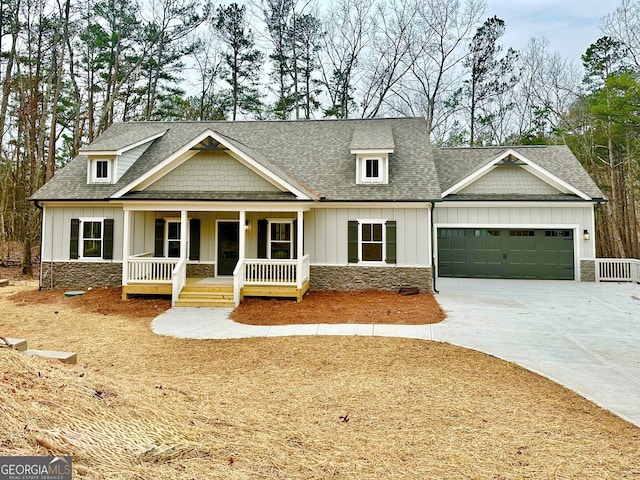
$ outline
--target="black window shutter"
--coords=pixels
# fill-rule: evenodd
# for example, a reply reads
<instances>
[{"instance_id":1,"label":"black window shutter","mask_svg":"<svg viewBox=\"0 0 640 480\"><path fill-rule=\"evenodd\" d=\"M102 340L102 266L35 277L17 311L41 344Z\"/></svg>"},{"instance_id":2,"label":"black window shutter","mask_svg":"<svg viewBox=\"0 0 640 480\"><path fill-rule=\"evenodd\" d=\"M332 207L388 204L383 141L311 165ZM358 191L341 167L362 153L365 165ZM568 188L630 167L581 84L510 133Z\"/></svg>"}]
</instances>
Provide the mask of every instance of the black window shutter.
<instances>
[{"instance_id":1,"label":"black window shutter","mask_svg":"<svg viewBox=\"0 0 640 480\"><path fill-rule=\"evenodd\" d=\"M258 258L267 258L267 236L268 222L266 219L258 220Z\"/></svg>"},{"instance_id":2,"label":"black window shutter","mask_svg":"<svg viewBox=\"0 0 640 480\"><path fill-rule=\"evenodd\" d=\"M298 256L298 246L297 248L298 237L297 220L294 220L292 224L293 234L293 243L292 247L293 249L293 253L292 258L297 260Z\"/></svg>"},{"instance_id":3,"label":"black window shutter","mask_svg":"<svg viewBox=\"0 0 640 480\"><path fill-rule=\"evenodd\" d=\"M79 259L79 235L80 219L71 219L70 249L70 259Z\"/></svg>"},{"instance_id":4,"label":"black window shutter","mask_svg":"<svg viewBox=\"0 0 640 480\"><path fill-rule=\"evenodd\" d=\"M386 263L397 263L397 234L396 221L386 221Z\"/></svg>"},{"instance_id":5,"label":"black window shutter","mask_svg":"<svg viewBox=\"0 0 640 480\"><path fill-rule=\"evenodd\" d=\"M113 259L114 219L105 219L104 222L103 248L103 259Z\"/></svg>"},{"instance_id":6,"label":"black window shutter","mask_svg":"<svg viewBox=\"0 0 640 480\"><path fill-rule=\"evenodd\" d=\"M359 258L358 231L359 225L357 221L348 221L348 263L359 263Z\"/></svg>"},{"instance_id":7,"label":"black window shutter","mask_svg":"<svg viewBox=\"0 0 640 480\"><path fill-rule=\"evenodd\" d=\"M200 260L200 219L190 219L190 236L189 259L192 260Z\"/></svg>"},{"instance_id":8,"label":"black window shutter","mask_svg":"<svg viewBox=\"0 0 640 480\"><path fill-rule=\"evenodd\" d=\"M164 257L164 237L165 223L164 219L155 219L155 232L154 255L156 257Z\"/></svg>"}]
</instances>

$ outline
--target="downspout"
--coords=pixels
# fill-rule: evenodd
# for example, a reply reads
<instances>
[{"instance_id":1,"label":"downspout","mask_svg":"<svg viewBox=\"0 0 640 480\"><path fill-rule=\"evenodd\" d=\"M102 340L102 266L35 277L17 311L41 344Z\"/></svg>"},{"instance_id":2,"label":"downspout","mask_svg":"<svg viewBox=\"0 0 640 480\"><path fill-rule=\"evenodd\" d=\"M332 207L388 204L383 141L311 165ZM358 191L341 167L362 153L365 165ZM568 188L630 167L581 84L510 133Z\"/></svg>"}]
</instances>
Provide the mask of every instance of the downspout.
<instances>
[{"instance_id":1,"label":"downspout","mask_svg":"<svg viewBox=\"0 0 640 480\"><path fill-rule=\"evenodd\" d=\"M43 235L44 231L44 220L45 222L44 213L44 209L37 200L34 200L34 206L40 210L41 214L40 237L40 255L39 278L39 291L43 290L42 289L42 268L44 245L43 243L44 241ZM52 270L53 266L51 263L50 270L51 282L53 282L52 274L53 272Z\"/></svg>"},{"instance_id":2,"label":"downspout","mask_svg":"<svg viewBox=\"0 0 640 480\"><path fill-rule=\"evenodd\" d=\"M435 205L433 201L430 204L430 241L432 256L432 288L434 293L439 293L436 287L436 281L437 271L436 267L434 251L435 246L434 223L434 209Z\"/></svg>"}]
</instances>

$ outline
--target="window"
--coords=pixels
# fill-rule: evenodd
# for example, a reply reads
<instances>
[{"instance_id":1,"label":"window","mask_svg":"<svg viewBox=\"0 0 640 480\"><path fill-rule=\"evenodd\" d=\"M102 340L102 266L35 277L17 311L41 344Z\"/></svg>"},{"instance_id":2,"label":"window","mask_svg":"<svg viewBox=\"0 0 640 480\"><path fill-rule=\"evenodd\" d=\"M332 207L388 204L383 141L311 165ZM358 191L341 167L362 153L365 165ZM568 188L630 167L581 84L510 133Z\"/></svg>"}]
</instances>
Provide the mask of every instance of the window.
<instances>
[{"instance_id":1,"label":"window","mask_svg":"<svg viewBox=\"0 0 640 480\"><path fill-rule=\"evenodd\" d=\"M113 259L114 220L107 218L76 218L71 220L70 245L70 259Z\"/></svg>"},{"instance_id":2,"label":"window","mask_svg":"<svg viewBox=\"0 0 640 480\"><path fill-rule=\"evenodd\" d=\"M98 258L102 257L102 238L103 228L102 221L93 221L86 220L82 221L82 250L81 257L86 258Z\"/></svg>"},{"instance_id":3,"label":"window","mask_svg":"<svg viewBox=\"0 0 640 480\"><path fill-rule=\"evenodd\" d=\"M362 261L383 262L383 246L384 242L383 237L383 223L361 223L361 257Z\"/></svg>"},{"instance_id":4,"label":"window","mask_svg":"<svg viewBox=\"0 0 640 480\"><path fill-rule=\"evenodd\" d=\"M359 263L363 262L395 264L397 261L396 221L390 220L368 220L354 220L348 222L348 247L347 255L349 263Z\"/></svg>"},{"instance_id":5,"label":"window","mask_svg":"<svg viewBox=\"0 0 640 480\"><path fill-rule=\"evenodd\" d=\"M101 160L96 162L96 178L101 179L108 179L108 161L106 160Z\"/></svg>"},{"instance_id":6,"label":"window","mask_svg":"<svg viewBox=\"0 0 640 480\"><path fill-rule=\"evenodd\" d=\"M357 156L357 167L356 172L358 184L388 184L388 154L381 154L379 155L375 155Z\"/></svg>"},{"instance_id":7,"label":"window","mask_svg":"<svg viewBox=\"0 0 640 480\"><path fill-rule=\"evenodd\" d=\"M366 168L365 169L365 180L379 180L379 164L380 160L376 158L373 159L365 159Z\"/></svg>"},{"instance_id":8,"label":"window","mask_svg":"<svg viewBox=\"0 0 640 480\"><path fill-rule=\"evenodd\" d=\"M167 249L166 247L167 257L172 258L179 258L180 256L181 225L180 221L166 221L166 241Z\"/></svg>"},{"instance_id":9,"label":"window","mask_svg":"<svg viewBox=\"0 0 640 480\"><path fill-rule=\"evenodd\" d=\"M112 169L113 159L91 159L89 165L89 177L88 179L89 183L110 183L112 175Z\"/></svg>"},{"instance_id":10,"label":"window","mask_svg":"<svg viewBox=\"0 0 640 480\"><path fill-rule=\"evenodd\" d=\"M283 222L279 221L271 221L269 224L269 258L274 259L293 259L293 249L292 222L290 221Z\"/></svg>"}]
</instances>

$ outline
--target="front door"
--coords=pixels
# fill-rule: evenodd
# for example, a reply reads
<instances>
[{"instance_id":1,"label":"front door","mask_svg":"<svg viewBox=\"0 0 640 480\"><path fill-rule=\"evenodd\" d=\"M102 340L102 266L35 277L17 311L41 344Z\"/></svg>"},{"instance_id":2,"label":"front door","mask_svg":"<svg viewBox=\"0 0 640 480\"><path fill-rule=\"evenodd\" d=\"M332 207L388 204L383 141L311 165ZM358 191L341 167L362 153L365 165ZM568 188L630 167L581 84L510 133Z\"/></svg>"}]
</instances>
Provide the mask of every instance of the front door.
<instances>
[{"instance_id":1,"label":"front door","mask_svg":"<svg viewBox=\"0 0 640 480\"><path fill-rule=\"evenodd\" d=\"M239 258L239 221L219 221L218 227L217 262L217 276L227 276L232 275Z\"/></svg>"}]
</instances>

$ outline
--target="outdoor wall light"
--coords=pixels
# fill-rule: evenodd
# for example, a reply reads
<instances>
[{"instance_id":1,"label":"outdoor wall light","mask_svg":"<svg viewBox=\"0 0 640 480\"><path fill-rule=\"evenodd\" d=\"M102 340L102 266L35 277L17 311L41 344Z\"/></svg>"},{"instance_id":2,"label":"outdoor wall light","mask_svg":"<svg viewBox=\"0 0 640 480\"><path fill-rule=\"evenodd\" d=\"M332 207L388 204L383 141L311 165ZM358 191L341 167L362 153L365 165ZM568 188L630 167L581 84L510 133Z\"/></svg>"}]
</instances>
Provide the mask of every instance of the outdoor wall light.
<instances>
[{"instance_id":1,"label":"outdoor wall light","mask_svg":"<svg viewBox=\"0 0 640 480\"><path fill-rule=\"evenodd\" d=\"M245 220L245 231L248 231L250 226L249 221L250 220ZM585 231L586 233L586 230Z\"/></svg>"},{"instance_id":2,"label":"outdoor wall light","mask_svg":"<svg viewBox=\"0 0 640 480\"><path fill-rule=\"evenodd\" d=\"M583 232L583 239L585 240L589 240L590 238L590 234L586 228Z\"/></svg>"}]
</instances>

